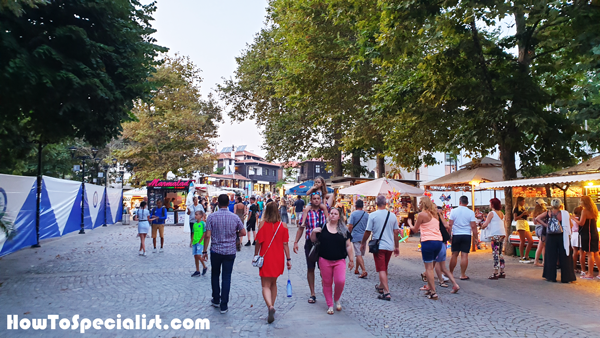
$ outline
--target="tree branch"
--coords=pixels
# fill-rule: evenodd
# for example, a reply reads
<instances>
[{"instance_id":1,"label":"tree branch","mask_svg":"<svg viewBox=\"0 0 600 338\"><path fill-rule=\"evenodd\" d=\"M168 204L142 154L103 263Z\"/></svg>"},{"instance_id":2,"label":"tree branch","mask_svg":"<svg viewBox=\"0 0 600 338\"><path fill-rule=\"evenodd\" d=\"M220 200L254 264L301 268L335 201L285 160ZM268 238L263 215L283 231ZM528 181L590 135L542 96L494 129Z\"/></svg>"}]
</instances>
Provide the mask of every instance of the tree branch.
<instances>
[{"instance_id":1,"label":"tree branch","mask_svg":"<svg viewBox=\"0 0 600 338\"><path fill-rule=\"evenodd\" d=\"M534 59L544 55L547 54L552 53L561 49L565 48L567 46L565 45L558 47L557 48L546 51L539 54L534 55L536 56L531 57L531 60L535 60Z\"/></svg>"}]
</instances>

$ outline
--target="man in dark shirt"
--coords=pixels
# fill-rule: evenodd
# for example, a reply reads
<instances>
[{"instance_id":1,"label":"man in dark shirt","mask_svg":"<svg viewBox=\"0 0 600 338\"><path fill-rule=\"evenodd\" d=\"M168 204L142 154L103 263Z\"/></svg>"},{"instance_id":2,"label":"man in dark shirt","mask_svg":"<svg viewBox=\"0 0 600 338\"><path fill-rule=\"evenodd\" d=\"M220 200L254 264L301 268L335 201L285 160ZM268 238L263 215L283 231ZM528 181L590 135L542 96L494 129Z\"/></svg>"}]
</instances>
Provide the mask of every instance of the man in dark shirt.
<instances>
[{"instance_id":1,"label":"man in dark shirt","mask_svg":"<svg viewBox=\"0 0 600 338\"><path fill-rule=\"evenodd\" d=\"M294 204L295 208L296 220L297 224L300 224L298 223L302 214L305 204L300 195L299 196L298 194L297 199Z\"/></svg>"}]
</instances>

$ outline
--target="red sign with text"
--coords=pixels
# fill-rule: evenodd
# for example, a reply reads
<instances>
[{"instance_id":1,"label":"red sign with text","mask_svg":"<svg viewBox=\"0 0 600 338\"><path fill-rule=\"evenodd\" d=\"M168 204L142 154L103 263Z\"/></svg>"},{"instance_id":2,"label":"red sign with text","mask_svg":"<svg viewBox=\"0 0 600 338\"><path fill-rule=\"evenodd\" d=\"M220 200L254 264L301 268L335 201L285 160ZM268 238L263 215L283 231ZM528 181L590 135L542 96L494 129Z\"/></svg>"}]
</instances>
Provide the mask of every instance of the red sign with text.
<instances>
[{"instance_id":1,"label":"red sign with text","mask_svg":"<svg viewBox=\"0 0 600 338\"><path fill-rule=\"evenodd\" d=\"M175 188L184 189L188 188L191 181L180 181L182 180L176 181L162 181L160 180L156 179L152 181L147 181L147 187L154 188Z\"/></svg>"}]
</instances>

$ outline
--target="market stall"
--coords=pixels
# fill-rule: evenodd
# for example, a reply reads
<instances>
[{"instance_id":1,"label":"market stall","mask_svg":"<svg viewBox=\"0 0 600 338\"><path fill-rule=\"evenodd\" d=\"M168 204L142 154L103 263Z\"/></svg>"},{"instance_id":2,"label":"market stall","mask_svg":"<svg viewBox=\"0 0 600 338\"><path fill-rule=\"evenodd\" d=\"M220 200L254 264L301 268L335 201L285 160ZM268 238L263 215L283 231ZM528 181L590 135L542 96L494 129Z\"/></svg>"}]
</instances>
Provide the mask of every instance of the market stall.
<instances>
[{"instance_id":1,"label":"market stall","mask_svg":"<svg viewBox=\"0 0 600 338\"><path fill-rule=\"evenodd\" d=\"M165 224L178 224L183 225L185 221L186 200L190 184L194 181L184 181L180 180L176 181L164 181L156 179L152 181L147 181L147 193L149 208L150 210L156 207L156 202L161 199L168 211Z\"/></svg>"},{"instance_id":2,"label":"market stall","mask_svg":"<svg viewBox=\"0 0 600 338\"><path fill-rule=\"evenodd\" d=\"M365 211L372 212L376 210L374 199L379 195L385 195L388 199L391 211L395 213L399 222L408 217L416 204L413 198L424 195L424 190L392 179L385 178L381 178L339 190L338 193L347 196L351 196L350 207L359 197L365 201Z\"/></svg>"},{"instance_id":3,"label":"market stall","mask_svg":"<svg viewBox=\"0 0 600 338\"><path fill-rule=\"evenodd\" d=\"M544 198L548 203L550 198L558 198L562 199L566 210L570 212L579 204L580 197L584 195L589 195L599 205L598 195L600 188L600 173L588 173L590 174L558 175L537 178L521 179L486 183L482 183L480 187L486 189L503 189L506 187L512 187L513 202L518 197L525 197L525 208L531 211L535 206L535 200L539 198ZM512 228L512 232L509 238L512 245L518 248L519 242L519 238L516 229L516 222L513 221ZM530 216L528 220L531 230L534 230L533 220ZM538 238L533 235L534 247L537 247ZM567 169L560 172L565 172Z\"/></svg>"},{"instance_id":4,"label":"market stall","mask_svg":"<svg viewBox=\"0 0 600 338\"><path fill-rule=\"evenodd\" d=\"M475 192L480 186L483 182L494 182L503 180L503 174L500 161L489 157L485 157L480 159L475 159L461 166L461 169L437 179L424 184L425 190L432 193L432 197L435 192L442 194L433 198L437 203L437 199L441 200L442 206L448 214L452 207L452 201L446 194L457 191L466 193L470 192L472 209L481 220L483 219L483 213L476 207ZM472 251L476 251L476 238L474 235L472 245ZM489 205L489 198L484 202L479 204L485 206ZM490 198L497 196L494 190L493 196L489 196ZM456 198L454 203L458 204Z\"/></svg>"},{"instance_id":5,"label":"market stall","mask_svg":"<svg viewBox=\"0 0 600 338\"><path fill-rule=\"evenodd\" d=\"M144 197L147 197L147 191L145 187L141 187L143 188L134 189L126 191L123 194L123 201L126 206L130 208L128 209L133 213L134 210L138 207L139 207L139 203L142 202Z\"/></svg>"}]
</instances>

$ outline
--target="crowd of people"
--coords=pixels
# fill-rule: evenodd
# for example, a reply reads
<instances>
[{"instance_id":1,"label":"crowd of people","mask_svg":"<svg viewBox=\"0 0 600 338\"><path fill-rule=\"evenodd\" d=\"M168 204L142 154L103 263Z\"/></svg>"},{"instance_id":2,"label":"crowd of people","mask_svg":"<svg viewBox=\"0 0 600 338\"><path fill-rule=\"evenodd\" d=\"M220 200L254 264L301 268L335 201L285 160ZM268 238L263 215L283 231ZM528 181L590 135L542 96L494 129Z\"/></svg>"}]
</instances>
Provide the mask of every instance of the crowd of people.
<instances>
[{"instance_id":1,"label":"crowd of people","mask_svg":"<svg viewBox=\"0 0 600 338\"><path fill-rule=\"evenodd\" d=\"M267 309L267 322L272 323L275 319L278 277L292 267L288 227L293 217L298 227L291 250L297 255L304 236L303 252L306 263L306 277L310 292L307 303L316 304L315 271L319 269L328 315L343 310L341 301L346 279L346 268L363 279L368 276L364 257L367 250L372 253L378 280L375 289L378 299L390 302L392 295L388 281L388 267L392 255L398 256L400 228L396 216L389 211L386 196L377 196L375 202L376 210L370 213L364 211L365 203L360 199L356 200L354 210L346 221L344 210L334 204L334 195L327 193L324 180L317 179L314 186L308 191L308 206L299 195L292 201L273 196L243 198L239 195L233 202L225 193L204 204L195 197L193 205L188 207L191 234L190 243L196 267L193 277L206 275L209 257L211 268L212 305L227 314L232 272L237 250L242 250L242 237L248 238L245 246L255 246L253 265L259 268L263 295ZM490 200L490 211L480 225L480 236L476 215L468 206L469 202L466 196L460 197L458 207L452 210L447 221L442 211L429 197L423 196L418 201L419 212L413 221L408 219L406 226L413 234L419 234L421 254L425 270L421 277L426 284L420 288L428 299L436 300L440 297L436 287L449 288L448 282L452 283L451 294L457 294L460 289L457 280L466 281L470 279L467 273L470 251L474 235L491 245L493 262L492 273L488 278L494 280L506 278L504 251L508 238L504 224L504 215L501 201L495 198ZM552 199L549 208L543 199L537 199L533 217L539 242L534 263L543 267L542 277L551 282L557 282L557 264L560 268L560 281L564 283L575 281L577 272L585 279L594 279L594 263L600 262L598 253L597 208L589 196L583 196L578 207L570 214L559 199ZM161 238L160 252L163 252L165 207L159 201L153 210L147 210L147 202L142 202L135 215L141 240L140 255L146 255L144 240L148 231L152 232L155 253L157 232ZM526 263L533 243L528 224L519 224L529 216L522 199L518 199L513 214L519 236L527 242L520 245L521 261ZM453 275L460 257L460 276L456 280ZM451 247L450 264L446 266L447 244ZM543 257L543 265L539 264L539 257Z\"/></svg>"}]
</instances>

